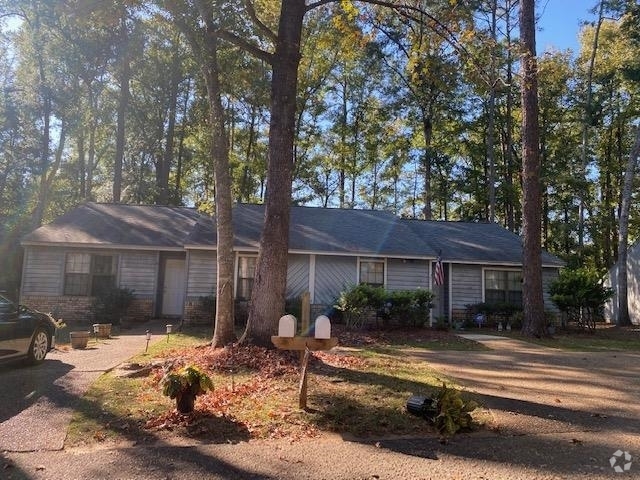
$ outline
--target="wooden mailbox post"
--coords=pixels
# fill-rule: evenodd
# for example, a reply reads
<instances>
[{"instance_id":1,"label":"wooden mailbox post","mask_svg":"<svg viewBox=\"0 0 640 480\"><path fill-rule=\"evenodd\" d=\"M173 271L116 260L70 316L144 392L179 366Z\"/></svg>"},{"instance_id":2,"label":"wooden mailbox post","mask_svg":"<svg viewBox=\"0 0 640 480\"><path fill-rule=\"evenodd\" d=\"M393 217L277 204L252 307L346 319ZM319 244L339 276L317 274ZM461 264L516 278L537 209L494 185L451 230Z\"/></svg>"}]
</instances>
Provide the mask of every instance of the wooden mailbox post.
<instances>
[{"instance_id":1,"label":"wooden mailbox post","mask_svg":"<svg viewBox=\"0 0 640 480\"><path fill-rule=\"evenodd\" d=\"M288 315L283 316L280 320L279 335L271 337L271 341L278 349L299 351L301 356L301 362L299 390L299 408L306 409L307 405L307 367L310 354L311 351L325 350L329 350L338 344L338 340L336 337L322 338L309 337L310 300L309 293L305 292L302 297L302 323L301 335L289 336L291 332L291 326L292 316ZM322 320L324 325L328 320L325 316ZM315 335L320 333L314 328ZM323 334L325 330L328 327L323 327ZM293 332L295 332L295 323L294 324ZM292 320L295 322L295 316Z\"/></svg>"}]
</instances>

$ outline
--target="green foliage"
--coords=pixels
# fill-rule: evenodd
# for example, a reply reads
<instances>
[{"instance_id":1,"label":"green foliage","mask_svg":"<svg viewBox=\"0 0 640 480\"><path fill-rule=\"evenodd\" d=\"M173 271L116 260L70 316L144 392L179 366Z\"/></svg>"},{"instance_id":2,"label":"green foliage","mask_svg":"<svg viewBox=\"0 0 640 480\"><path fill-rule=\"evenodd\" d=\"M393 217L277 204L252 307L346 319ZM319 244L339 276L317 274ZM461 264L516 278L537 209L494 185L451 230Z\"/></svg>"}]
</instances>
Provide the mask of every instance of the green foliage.
<instances>
[{"instance_id":1,"label":"green foliage","mask_svg":"<svg viewBox=\"0 0 640 480\"><path fill-rule=\"evenodd\" d=\"M448 388L444 382L442 386L439 390L432 398L435 409L436 415L433 419L435 426L442 435L449 436L453 435L459 431L471 429L474 424L471 414L478 406L476 402L463 399L460 392L452 388Z\"/></svg>"},{"instance_id":2,"label":"green foliage","mask_svg":"<svg viewBox=\"0 0 640 480\"><path fill-rule=\"evenodd\" d=\"M374 287L364 284L359 284L341 292L335 307L343 313L347 326L362 326L366 321L367 315L375 313L382 318L386 327L392 323L403 326L405 325L422 326L428 318L429 310L431 308L434 297L433 293L425 289L394 291L387 291L381 287Z\"/></svg>"},{"instance_id":3,"label":"green foliage","mask_svg":"<svg viewBox=\"0 0 640 480\"><path fill-rule=\"evenodd\" d=\"M595 327L595 323L602 315L604 304L613 294L613 290L604 286L601 275L593 269L585 268L563 269L558 278L551 285L549 291L552 300L559 309L566 314L569 321L575 321L581 326L591 329Z\"/></svg>"},{"instance_id":4,"label":"green foliage","mask_svg":"<svg viewBox=\"0 0 640 480\"><path fill-rule=\"evenodd\" d=\"M102 290L95 296L91 305L90 309L98 323L110 323L114 325L119 325L121 320L125 315L134 298L134 290L126 288L113 287Z\"/></svg>"},{"instance_id":5,"label":"green foliage","mask_svg":"<svg viewBox=\"0 0 640 480\"><path fill-rule=\"evenodd\" d=\"M162 378L160 383L163 395L167 396L172 399L176 399L186 394L196 396L204 393L209 390L213 390L214 386L210 377L195 366L187 366L175 372L169 372Z\"/></svg>"},{"instance_id":6,"label":"green foliage","mask_svg":"<svg viewBox=\"0 0 640 480\"><path fill-rule=\"evenodd\" d=\"M352 287L341 292L339 297L335 306L338 310L342 311L347 327L359 327L363 326L366 320L365 316L369 312L379 310L383 305L385 296L385 290L380 287L375 287L365 284L360 284Z\"/></svg>"}]
</instances>

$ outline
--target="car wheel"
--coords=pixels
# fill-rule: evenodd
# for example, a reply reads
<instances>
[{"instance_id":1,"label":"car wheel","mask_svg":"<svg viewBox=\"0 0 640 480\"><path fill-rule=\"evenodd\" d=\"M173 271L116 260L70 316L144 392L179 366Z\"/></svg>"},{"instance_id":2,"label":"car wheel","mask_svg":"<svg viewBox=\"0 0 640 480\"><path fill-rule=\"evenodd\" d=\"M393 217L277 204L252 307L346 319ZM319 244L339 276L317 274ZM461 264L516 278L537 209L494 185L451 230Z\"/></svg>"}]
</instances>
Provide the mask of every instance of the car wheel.
<instances>
[{"instance_id":1,"label":"car wheel","mask_svg":"<svg viewBox=\"0 0 640 480\"><path fill-rule=\"evenodd\" d=\"M42 328L37 328L34 335L32 342L29 349L28 356L29 362L33 364L37 364L42 362L45 358L49 348L49 338L47 332Z\"/></svg>"}]
</instances>

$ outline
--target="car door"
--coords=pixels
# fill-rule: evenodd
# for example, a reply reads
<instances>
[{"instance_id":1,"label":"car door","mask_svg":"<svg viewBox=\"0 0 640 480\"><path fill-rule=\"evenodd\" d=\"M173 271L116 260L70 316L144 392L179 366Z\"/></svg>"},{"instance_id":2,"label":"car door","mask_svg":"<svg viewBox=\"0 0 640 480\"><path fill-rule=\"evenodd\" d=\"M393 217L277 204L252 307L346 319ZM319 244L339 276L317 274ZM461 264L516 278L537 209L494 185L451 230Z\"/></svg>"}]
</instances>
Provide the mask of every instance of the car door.
<instances>
[{"instance_id":1,"label":"car door","mask_svg":"<svg viewBox=\"0 0 640 480\"><path fill-rule=\"evenodd\" d=\"M15 338L19 315L17 307L15 304L4 297L0 296L0 357L5 357L14 355L18 352Z\"/></svg>"}]
</instances>

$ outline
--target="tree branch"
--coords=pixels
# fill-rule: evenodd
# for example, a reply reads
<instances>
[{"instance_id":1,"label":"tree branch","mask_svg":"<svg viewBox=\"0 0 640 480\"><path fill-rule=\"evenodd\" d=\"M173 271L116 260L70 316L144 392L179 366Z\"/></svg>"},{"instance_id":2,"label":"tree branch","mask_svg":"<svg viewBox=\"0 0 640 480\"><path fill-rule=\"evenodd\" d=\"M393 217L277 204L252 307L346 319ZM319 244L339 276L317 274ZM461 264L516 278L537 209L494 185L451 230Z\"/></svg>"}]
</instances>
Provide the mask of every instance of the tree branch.
<instances>
[{"instance_id":1,"label":"tree branch","mask_svg":"<svg viewBox=\"0 0 640 480\"><path fill-rule=\"evenodd\" d=\"M219 30L217 33L219 37L240 48L259 59L260 59L271 65L273 61L273 54L272 54L245 40L231 32L224 30Z\"/></svg>"},{"instance_id":2,"label":"tree branch","mask_svg":"<svg viewBox=\"0 0 640 480\"><path fill-rule=\"evenodd\" d=\"M252 21L258 28L262 32L275 44L277 41L277 34L274 32L258 18L252 3L251 4L251 0L244 0L243 2L249 16Z\"/></svg>"}]
</instances>

